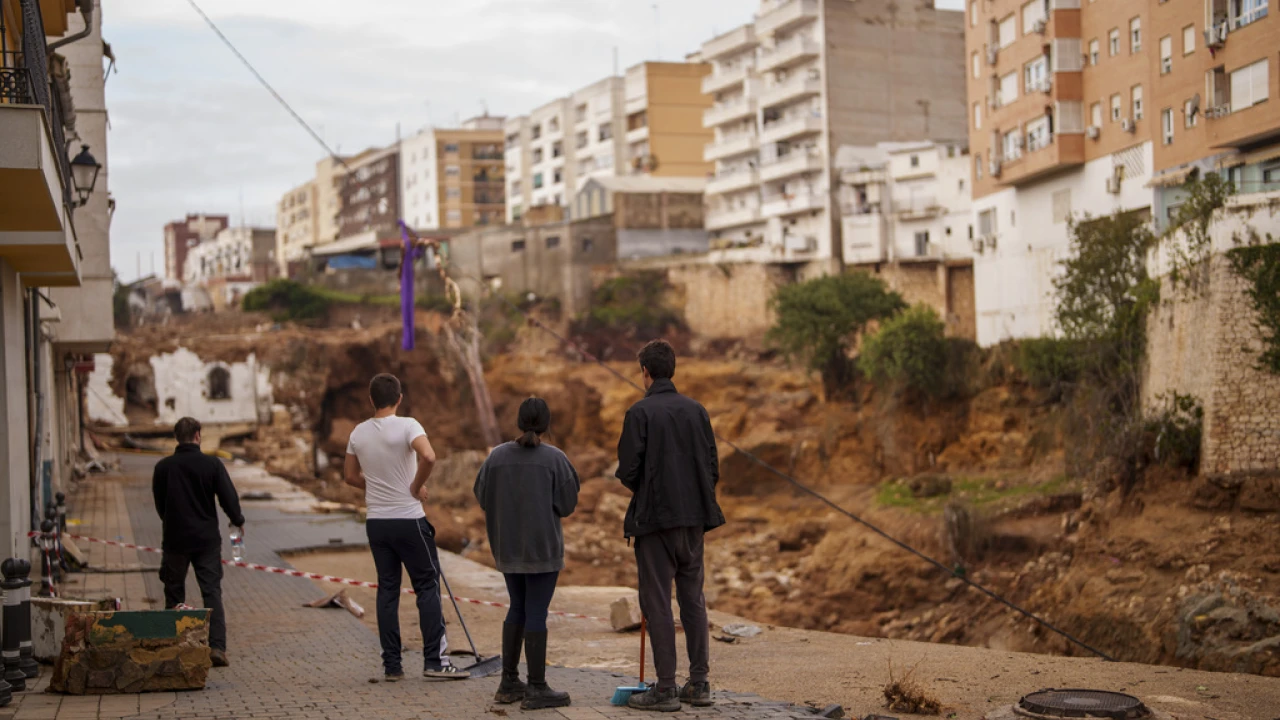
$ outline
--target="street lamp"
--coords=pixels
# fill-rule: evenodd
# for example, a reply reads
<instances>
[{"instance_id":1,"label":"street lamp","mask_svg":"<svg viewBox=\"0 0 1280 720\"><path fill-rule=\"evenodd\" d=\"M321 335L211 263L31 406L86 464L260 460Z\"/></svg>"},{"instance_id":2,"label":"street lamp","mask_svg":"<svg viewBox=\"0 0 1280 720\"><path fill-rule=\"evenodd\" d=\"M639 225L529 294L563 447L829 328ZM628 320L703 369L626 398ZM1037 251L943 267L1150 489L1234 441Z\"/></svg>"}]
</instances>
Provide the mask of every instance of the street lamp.
<instances>
[{"instance_id":1,"label":"street lamp","mask_svg":"<svg viewBox=\"0 0 1280 720\"><path fill-rule=\"evenodd\" d=\"M83 145L80 153L70 161L73 184L79 200L75 207L80 207L85 205L96 184L96 180L102 166L98 163L90 153L88 145Z\"/></svg>"}]
</instances>

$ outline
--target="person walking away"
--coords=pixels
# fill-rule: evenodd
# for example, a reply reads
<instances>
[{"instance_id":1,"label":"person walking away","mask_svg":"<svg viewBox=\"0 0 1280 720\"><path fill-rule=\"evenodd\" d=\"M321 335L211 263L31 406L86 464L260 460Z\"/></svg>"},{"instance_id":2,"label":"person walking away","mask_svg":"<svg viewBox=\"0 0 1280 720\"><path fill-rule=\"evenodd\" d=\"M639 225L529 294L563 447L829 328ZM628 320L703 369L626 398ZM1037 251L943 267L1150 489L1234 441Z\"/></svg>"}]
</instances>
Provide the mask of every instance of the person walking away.
<instances>
[{"instance_id":1,"label":"person walking away","mask_svg":"<svg viewBox=\"0 0 1280 720\"><path fill-rule=\"evenodd\" d=\"M216 667L228 666L225 615L221 592L223 573L221 551L222 543L216 503L220 504L230 523L243 533L245 522L237 492L221 460L201 452L201 422L186 416L176 423L174 432L178 445L173 455L158 461L153 472L153 495L156 509L162 521L162 556L159 576L164 585L165 607L171 609L184 604L188 567L193 568L205 606L209 611L209 640L212 664Z\"/></svg>"},{"instance_id":2,"label":"person walking away","mask_svg":"<svg viewBox=\"0 0 1280 720\"><path fill-rule=\"evenodd\" d=\"M451 665L447 655L447 641L439 587L439 558L434 540L435 530L426 518L422 502L426 497L426 483L437 459L423 426L413 418L396 416L403 398L401 382L391 374L378 374L371 380L369 391L374 417L359 424L350 435L344 467L344 482L365 492L367 514L366 531L378 578L376 612L385 678L389 683L404 679L399 611L402 566L407 571L414 589L424 643L424 677L435 679L465 679L470 675Z\"/></svg>"},{"instance_id":3,"label":"person walking away","mask_svg":"<svg viewBox=\"0 0 1280 720\"><path fill-rule=\"evenodd\" d=\"M617 477L633 495L624 519L624 535L635 543L641 609L647 622L659 682L647 691L630 697L629 706L640 710L679 711L682 702L703 708L712 704L709 676L709 632L704 593L703 534L726 523L715 496L719 476L716 441L709 417L702 405L678 392L672 380L677 365L673 347L662 339L648 343L637 355L647 395L627 410L619 443ZM677 691L675 630L671 607L671 587L674 579L690 664L689 681Z\"/></svg>"},{"instance_id":4,"label":"person walking away","mask_svg":"<svg viewBox=\"0 0 1280 720\"><path fill-rule=\"evenodd\" d=\"M570 694L551 689L545 680L548 612L560 570L564 569L564 547L561 520L574 512L581 483L575 469L562 450L541 441L550 426L551 414L545 400L529 397L519 407L517 423L523 435L494 449L479 470L473 491L485 514L489 541L497 569L504 574L511 604L503 628L503 675L494 701L505 704L522 701L522 708L528 710L569 706ZM527 686L520 681L518 668L523 642L527 663Z\"/></svg>"}]
</instances>

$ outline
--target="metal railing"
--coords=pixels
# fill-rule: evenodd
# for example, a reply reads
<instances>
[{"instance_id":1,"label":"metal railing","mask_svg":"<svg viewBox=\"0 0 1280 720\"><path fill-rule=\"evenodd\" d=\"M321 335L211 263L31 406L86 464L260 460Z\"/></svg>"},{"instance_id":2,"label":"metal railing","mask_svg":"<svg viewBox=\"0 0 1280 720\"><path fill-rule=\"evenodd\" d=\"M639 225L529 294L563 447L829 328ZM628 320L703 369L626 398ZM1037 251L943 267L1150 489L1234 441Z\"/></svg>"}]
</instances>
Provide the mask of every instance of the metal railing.
<instances>
[{"instance_id":1,"label":"metal railing","mask_svg":"<svg viewBox=\"0 0 1280 720\"><path fill-rule=\"evenodd\" d=\"M38 0L20 0L21 16L21 52L0 52L0 103L39 105L45 109L53 146L53 154L59 167L64 206L72 207L71 177L63 119L64 115L59 95L51 90L43 22Z\"/></svg>"}]
</instances>

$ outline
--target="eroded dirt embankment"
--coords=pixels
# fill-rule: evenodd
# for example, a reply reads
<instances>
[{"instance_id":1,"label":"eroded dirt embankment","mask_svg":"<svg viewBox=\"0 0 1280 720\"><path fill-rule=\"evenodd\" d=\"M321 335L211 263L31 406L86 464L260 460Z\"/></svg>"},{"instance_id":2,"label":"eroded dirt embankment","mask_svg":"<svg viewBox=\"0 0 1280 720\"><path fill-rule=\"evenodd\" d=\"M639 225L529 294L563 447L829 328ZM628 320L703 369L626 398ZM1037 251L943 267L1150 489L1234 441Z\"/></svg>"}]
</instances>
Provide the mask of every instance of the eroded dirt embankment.
<instances>
[{"instance_id":1,"label":"eroded dirt embankment","mask_svg":"<svg viewBox=\"0 0 1280 720\"><path fill-rule=\"evenodd\" d=\"M675 379L681 390L706 404L718 432L894 534L1121 659L1280 675L1280 484L1257 478L1249 488L1219 488L1204 479L1153 470L1126 496L1103 478L1077 483L1064 477L1061 411L996 358L988 362L971 398L922 407L866 391L854 401L827 402L811 379L775 361L699 358L682 360ZM1079 650L794 490L723 445L721 499L731 523L710 536L708 594L714 608L769 623L857 634L1069 654ZM254 353L271 368L276 400L290 411L285 423L262 431L245 449L269 467L329 499L358 503L359 495L341 484L338 469L348 433L366 414L367 379L375 372L394 372L407 383L406 412L422 420L444 459L435 475L429 512L443 545L487 564L483 519L469 492L484 449L466 377L432 332L440 319L424 313L418 350L402 353L396 326L313 330L289 328L259 332L146 330L117 344L117 357L134 361L180 341L204 358ZM552 404L554 441L571 456L584 481L579 511L564 524L569 562L563 583L590 585L634 585L634 566L620 527L629 496L611 477L616 433L636 392L598 366L579 364L544 347L496 356L485 371L501 426L511 427L518 402L534 393ZM322 459L318 478L299 438L317 443ZM617 363L615 369L634 376L632 363ZM1243 510L1236 497L1256 498Z\"/></svg>"}]
</instances>

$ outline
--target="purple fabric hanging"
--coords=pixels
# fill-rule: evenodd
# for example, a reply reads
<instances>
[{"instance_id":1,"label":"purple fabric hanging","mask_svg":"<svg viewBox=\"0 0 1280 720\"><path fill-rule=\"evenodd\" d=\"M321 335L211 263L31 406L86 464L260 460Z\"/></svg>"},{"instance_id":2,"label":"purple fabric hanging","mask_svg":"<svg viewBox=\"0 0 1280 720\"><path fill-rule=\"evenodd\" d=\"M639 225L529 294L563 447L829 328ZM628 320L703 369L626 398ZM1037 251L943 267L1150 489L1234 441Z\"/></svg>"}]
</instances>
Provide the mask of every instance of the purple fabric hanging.
<instances>
[{"instance_id":1,"label":"purple fabric hanging","mask_svg":"<svg viewBox=\"0 0 1280 720\"><path fill-rule=\"evenodd\" d=\"M403 249L401 273L401 285L402 335L402 348L407 351L415 349L415 326L414 271L413 267L416 255L414 251L413 242L408 228L402 220L400 224L403 243Z\"/></svg>"}]
</instances>

